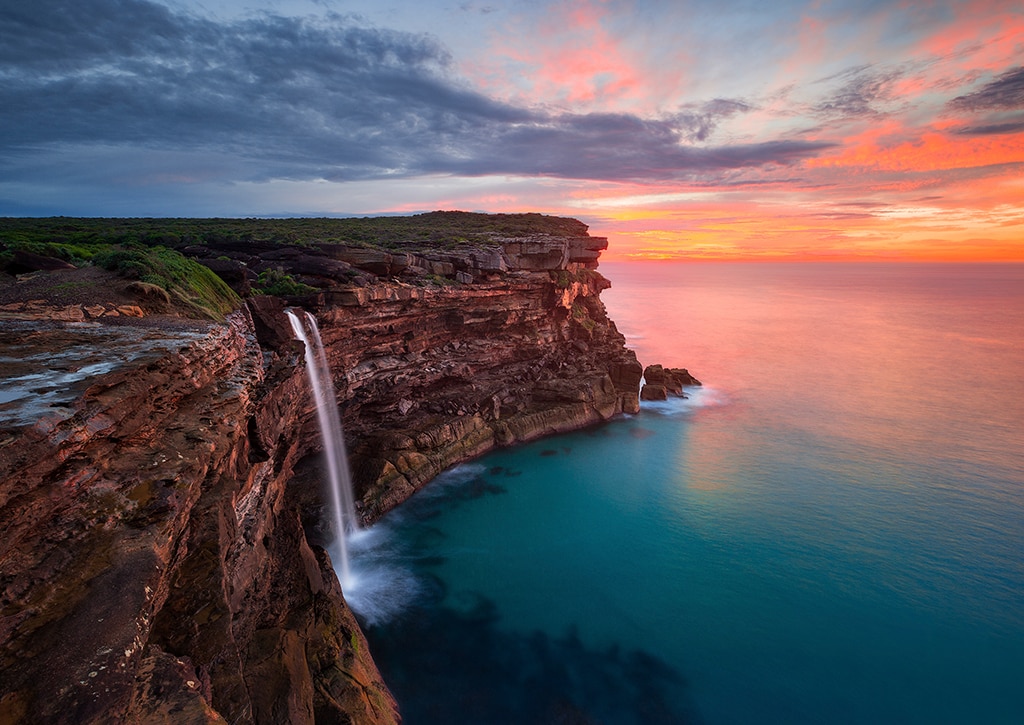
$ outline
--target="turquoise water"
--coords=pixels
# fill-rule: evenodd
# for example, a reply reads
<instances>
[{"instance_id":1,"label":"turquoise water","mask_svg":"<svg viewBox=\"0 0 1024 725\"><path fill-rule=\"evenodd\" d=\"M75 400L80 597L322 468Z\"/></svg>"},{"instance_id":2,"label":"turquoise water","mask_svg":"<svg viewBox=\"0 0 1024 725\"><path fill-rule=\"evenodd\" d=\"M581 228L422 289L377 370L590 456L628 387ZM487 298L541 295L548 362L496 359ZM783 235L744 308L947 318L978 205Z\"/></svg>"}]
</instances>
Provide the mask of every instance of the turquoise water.
<instances>
[{"instance_id":1,"label":"turquoise water","mask_svg":"<svg viewBox=\"0 0 1024 725\"><path fill-rule=\"evenodd\" d=\"M347 595L366 625L371 648L410 725L429 723L1021 723L1024 715L1024 266L693 264L620 263L600 266L614 286L601 297L642 362L687 367L706 383L687 400L645 406L641 413L589 430L499 452L450 471L351 544L358 585Z\"/></svg>"}]
</instances>

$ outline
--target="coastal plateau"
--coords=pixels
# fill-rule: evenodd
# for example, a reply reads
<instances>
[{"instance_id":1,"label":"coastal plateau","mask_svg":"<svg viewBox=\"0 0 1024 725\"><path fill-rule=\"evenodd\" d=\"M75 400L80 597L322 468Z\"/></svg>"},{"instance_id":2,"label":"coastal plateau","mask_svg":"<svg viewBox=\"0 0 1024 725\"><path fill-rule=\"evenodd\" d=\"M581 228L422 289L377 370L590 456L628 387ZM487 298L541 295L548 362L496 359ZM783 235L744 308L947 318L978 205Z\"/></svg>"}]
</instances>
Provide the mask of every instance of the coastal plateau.
<instances>
[{"instance_id":1,"label":"coastal plateau","mask_svg":"<svg viewBox=\"0 0 1024 725\"><path fill-rule=\"evenodd\" d=\"M334 535L322 514L316 417L304 368L302 343L294 340L284 309L301 307L316 315L348 440L359 514L370 524L447 467L492 449L638 412L642 368L605 312L599 293L610 284L595 270L607 240L589 235L582 222L534 215L486 215L440 212L381 227L338 228L323 219L316 235L277 221L275 235L226 232L159 219L95 253L92 264L51 254L54 248L83 250L82 228L107 245L91 221L9 222L0 258L8 269L0 281L0 352L7 373L0 388L0 513L5 527L0 546L0 722L398 723L398 709L374 664L324 548ZM648 375L669 393L693 380L659 367ZM142 270L155 229L162 234L160 275ZM198 263L220 278L189 287L183 271ZM440 228L447 239L425 238L415 230Z\"/></svg>"}]
</instances>

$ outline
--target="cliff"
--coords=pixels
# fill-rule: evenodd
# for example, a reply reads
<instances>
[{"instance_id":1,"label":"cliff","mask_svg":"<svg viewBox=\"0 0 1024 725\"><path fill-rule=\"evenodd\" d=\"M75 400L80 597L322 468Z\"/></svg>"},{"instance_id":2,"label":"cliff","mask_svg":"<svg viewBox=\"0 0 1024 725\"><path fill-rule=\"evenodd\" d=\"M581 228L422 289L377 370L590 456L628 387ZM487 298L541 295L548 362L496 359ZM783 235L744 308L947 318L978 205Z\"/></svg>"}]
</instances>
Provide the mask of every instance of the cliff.
<instances>
[{"instance_id":1,"label":"cliff","mask_svg":"<svg viewBox=\"0 0 1024 725\"><path fill-rule=\"evenodd\" d=\"M375 667L315 529L304 530L319 492L297 482L293 472L317 467L319 441L301 353L282 312L289 303L314 311L326 346L349 443L361 516L370 523L445 468L499 446L588 425L637 409L641 368L606 314L599 294L609 283L595 271L604 240L588 236L580 223L560 219L558 229L508 235L489 231L452 250L415 244L385 250L340 243L271 244L205 241L182 250L217 271L241 293L273 274L303 294L289 298L254 296L222 324L167 318L169 300L138 286L129 290L111 274L102 284L107 300L47 296L39 280L74 270L36 272L8 285L0 347L19 367L0 392L0 512L7 528L0 543L0 722L397 722L397 708ZM40 318L90 320L86 325L40 322ZM142 314L112 316L120 305Z\"/></svg>"},{"instance_id":2,"label":"cliff","mask_svg":"<svg viewBox=\"0 0 1024 725\"><path fill-rule=\"evenodd\" d=\"M493 448L598 423L622 412L637 412L641 368L606 314L598 294L610 284L594 270L603 239L555 237L543 240L506 242L487 268L473 271L473 282L457 286L417 287L391 282L324 295L315 308L330 361L350 447L357 496L366 522L373 521L444 469Z\"/></svg>"}]
</instances>

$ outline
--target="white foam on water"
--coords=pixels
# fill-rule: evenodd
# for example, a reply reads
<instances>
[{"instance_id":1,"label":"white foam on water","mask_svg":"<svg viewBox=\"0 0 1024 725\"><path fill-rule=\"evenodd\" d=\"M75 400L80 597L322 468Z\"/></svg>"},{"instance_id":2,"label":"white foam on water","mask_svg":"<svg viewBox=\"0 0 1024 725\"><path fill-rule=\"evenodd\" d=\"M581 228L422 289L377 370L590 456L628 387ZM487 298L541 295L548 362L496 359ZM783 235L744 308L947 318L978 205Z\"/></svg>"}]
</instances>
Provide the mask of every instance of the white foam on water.
<instances>
[{"instance_id":1,"label":"white foam on water","mask_svg":"<svg viewBox=\"0 0 1024 725\"><path fill-rule=\"evenodd\" d=\"M688 386L683 389L686 398L678 397L670 395L666 401L641 401L641 411L655 413L663 415L674 415L687 414L699 409L719 406L727 404L728 400L723 391L707 386Z\"/></svg>"},{"instance_id":2,"label":"white foam on water","mask_svg":"<svg viewBox=\"0 0 1024 725\"><path fill-rule=\"evenodd\" d=\"M386 623L407 609L416 599L422 590L422 585L411 569L404 566L396 546L391 529L385 524L379 525L350 534L347 541L350 560L349 583L341 582L346 601L364 625L374 626Z\"/></svg>"},{"instance_id":3,"label":"white foam on water","mask_svg":"<svg viewBox=\"0 0 1024 725\"><path fill-rule=\"evenodd\" d=\"M350 533L346 538L346 547L349 558L349 569L344 581L339 566L335 567L347 602L362 623L369 627L387 623L413 605L425 589L424 583L407 563L406 554L395 537L392 522L400 520L404 514L399 508L372 527ZM463 463L443 472L414 495L420 500L443 496L484 474L488 470L485 465L477 463Z\"/></svg>"}]
</instances>

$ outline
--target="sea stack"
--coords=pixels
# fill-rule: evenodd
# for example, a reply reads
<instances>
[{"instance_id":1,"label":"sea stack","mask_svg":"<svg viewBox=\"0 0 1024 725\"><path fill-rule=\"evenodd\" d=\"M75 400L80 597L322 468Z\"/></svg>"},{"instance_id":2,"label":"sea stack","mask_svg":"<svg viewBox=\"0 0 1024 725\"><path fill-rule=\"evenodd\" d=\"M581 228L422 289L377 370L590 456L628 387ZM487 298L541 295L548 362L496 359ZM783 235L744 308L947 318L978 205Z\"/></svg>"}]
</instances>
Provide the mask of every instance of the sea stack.
<instances>
[{"instance_id":1,"label":"sea stack","mask_svg":"<svg viewBox=\"0 0 1024 725\"><path fill-rule=\"evenodd\" d=\"M683 391L684 387L700 386L701 382L692 376L686 368L665 368L659 364L652 364L645 368L643 374L645 383L641 391L641 399L645 401L659 401L666 400L670 394L678 397L687 398Z\"/></svg>"}]
</instances>

